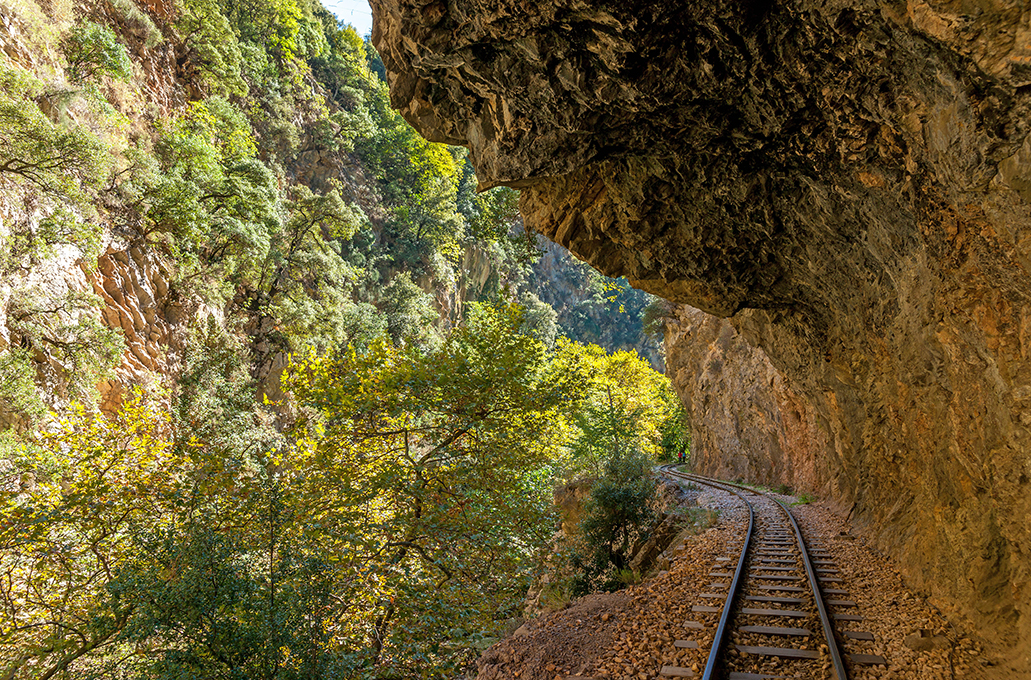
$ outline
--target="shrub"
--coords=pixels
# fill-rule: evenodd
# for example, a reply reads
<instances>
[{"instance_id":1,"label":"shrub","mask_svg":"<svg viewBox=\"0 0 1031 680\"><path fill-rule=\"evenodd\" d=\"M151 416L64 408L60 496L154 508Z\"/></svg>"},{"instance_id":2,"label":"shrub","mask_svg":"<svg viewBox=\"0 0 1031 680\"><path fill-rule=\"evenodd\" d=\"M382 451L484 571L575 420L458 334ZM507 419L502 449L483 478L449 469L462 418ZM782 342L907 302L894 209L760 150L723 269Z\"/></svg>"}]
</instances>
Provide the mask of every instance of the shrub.
<instances>
[{"instance_id":1,"label":"shrub","mask_svg":"<svg viewBox=\"0 0 1031 680\"><path fill-rule=\"evenodd\" d=\"M242 66L240 44L231 26L214 0L187 0L183 4L181 15L176 27L182 37L182 51L179 57L195 80L199 81L209 93L230 96L244 96L249 89L240 74Z\"/></svg>"},{"instance_id":2,"label":"shrub","mask_svg":"<svg viewBox=\"0 0 1031 680\"><path fill-rule=\"evenodd\" d=\"M46 413L47 409L36 388L35 381L36 372L30 351L21 347L11 347L0 354L0 411L7 420L12 413L30 419L42 418Z\"/></svg>"},{"instance_id":3,"label":"shrub","mask_svg":"<svg viewBox=\"0 0 1031 680\"><path fill-rule=\"evenodd\" d=\"M13 92L6 87L15 82L10 73L1 73L0 79L0 121L0 174L28 182L46 194L78 204L86 203L82 189L86 186L95 186L102 181L109 159L101 142L81 126L68 127L55 125L28 96L31 92Z\"/></svg>"},{"instance_id":4,"label":"shrub","mask_svg":"<svg viewBox=\"0 0 1031 680\"><path fill-rule=\"evenodd\" d=\"M107 28L91 22L86 21L75 25L71 30L65 41L64 50L68 63L67 73L70 81L76 83L85 83L103 75L118 79L126 79L132 74L131 63L124 47L118 40L114 32Z\"/></svg>"},{"instance_id":5,"label":"shrub","mask_svg":"<svg viewBox=\"0 0 1031 680\"><path fill-rule=\"evenodd\" d=\"M71 291L60 297L52 296L32 287L12 290L7 312L7 326L21 347L49 359L40 369L44 374L50 373L51 386L62 385L56 396L85 402L96 398L96 387L121 360L124 350L124 343L121 331L107 328L99 318L98 310L103 301L93 293Z\"/></svg>"},{"instance_id":6,"label":"shrub","mask_svg":"<svg viewBox=\"0 0 1031 680\"><path fill-rule=\"evenodd\" d=\"M132 33L143 40L144 47L150 49L162 42L163 36L148 14L142 11L133 0L109 0L110 5L128 27Z\"/></svg>"},{"instance_id":7,"label":"shrub","mask_svg":"<svg viewBox=\"0 0 1031 680\"><path fill-rule=\"evenodd\" d=\"M582 573L577 585L577 592L582 593L597 587L607 590L614 590L626 584L626 576L632 556L632 548L645 534L654 517L651 502L657 486L650 474L651 459L636 449L616 454L606 462L603 476L594 484L586 505L586 515L581 523L580 550L573 560L574 566Z\"/></svg>"}]
</instances>

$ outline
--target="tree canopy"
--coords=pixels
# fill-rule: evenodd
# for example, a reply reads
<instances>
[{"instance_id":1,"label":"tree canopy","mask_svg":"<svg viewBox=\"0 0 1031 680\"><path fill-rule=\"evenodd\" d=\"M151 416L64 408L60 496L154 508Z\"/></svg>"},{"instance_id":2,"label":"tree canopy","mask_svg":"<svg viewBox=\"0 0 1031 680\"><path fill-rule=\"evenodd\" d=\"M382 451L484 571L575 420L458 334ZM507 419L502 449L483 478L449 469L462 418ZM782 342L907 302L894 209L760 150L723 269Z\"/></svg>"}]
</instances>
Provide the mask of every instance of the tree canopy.
<instances>
[{"instance_id":1,"label":"tree canopy","mask_svg":"<svg viewBox=\"0 0 1031 680\"><path fill-rule=\"evenodd\" d=\"M583 329L612 311L623 331L589 337L626 350L642 299L563 262L547 275L538 237L522 228L514 189L480 191L466 150L425 141L391 108L381 61L373 48L313 0L182 0L168 17L129 0L41 5L25 0L14 5L38 60L0 53L0 179L6 229L0 241L0 283L4 288L0 380L0 679L86 678L365 679L453 677L520 612L525 589L551 549L555 521L551 490L559 478L606 475L631 458L639 478L654 460L685 444L669 382L633 353L585 345ZM130 350L160 357L162 375L123 362L129 325ZM603 521L599 533L618 558L626 532ZM138 284L139 309L113 288ZM139 278L143 263L156 264L161 285ZM39 286L42 267L62 268L53 285ZM558 289L578 289L578 299L562 306Z\"/></svg>"}]
</instances>

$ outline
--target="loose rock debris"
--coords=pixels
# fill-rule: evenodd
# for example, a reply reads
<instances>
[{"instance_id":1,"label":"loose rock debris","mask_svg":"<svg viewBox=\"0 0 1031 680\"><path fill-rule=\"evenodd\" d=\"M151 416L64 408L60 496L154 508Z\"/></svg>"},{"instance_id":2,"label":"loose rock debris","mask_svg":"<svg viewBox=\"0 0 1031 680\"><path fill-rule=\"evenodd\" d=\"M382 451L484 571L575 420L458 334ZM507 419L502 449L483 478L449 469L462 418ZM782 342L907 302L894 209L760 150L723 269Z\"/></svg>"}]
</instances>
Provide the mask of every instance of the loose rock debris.
<instances>
[{"instance_id":1,"label":"loose rock debris","mask_svg":"<svg viewBox=\"0 0 1031 680\"><path fill-rule=\"evenodd\" d=\"M476 680L656 680L663 665L684 666L700 673L708 650L676 649L673 642L693 636L683 624L698 617L690 612L712 580L709 574L735 532L733 525L744 512L731 495L709 489L691 492L687 501L721 512L717 525L666 550L670 569L617 593L590 595L561 611L539 617L525 624L515 635L494 645L479 659ZM886 657L889 666L851 667L849 676L855 680L983 680L997 679L982 643L958 621L947 621L940 612L905 586L899 573L888 560L851 535L848 523L827 507L811 504L791 507L808 540L821 539L841 569L841 575L865 620L861 626L876 638L862 643L862 652ZM756 656L750 671L809 678L831 678L828 668L803 676L786 661ZM824 641L813 639L814 648Z\"/></svg>"}]
</instances>

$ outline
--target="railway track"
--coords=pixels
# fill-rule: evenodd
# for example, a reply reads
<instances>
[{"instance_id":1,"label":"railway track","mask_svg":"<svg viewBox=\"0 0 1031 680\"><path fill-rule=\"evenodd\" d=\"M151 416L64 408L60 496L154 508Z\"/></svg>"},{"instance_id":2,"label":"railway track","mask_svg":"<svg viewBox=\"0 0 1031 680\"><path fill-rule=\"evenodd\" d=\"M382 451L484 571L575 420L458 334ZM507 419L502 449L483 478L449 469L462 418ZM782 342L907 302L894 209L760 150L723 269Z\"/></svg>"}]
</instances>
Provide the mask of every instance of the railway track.
<instances>
[{"instance_id":1,"label":"railway track","mask_svg":"<svg viewBox=\"0 0 1031 680\"><path fill-rule=\"evenodd\" d=\"M818 543L807 546L791 511L778 500L747 488L674 470L672 466L662 466L664 474L736 495L747 512L747 521L741 521L739 535L728 543L728 554L718 557L709 575L714 580L692 608L695 620L683 623L691 637L674 642L678 650L697 650L699 655L708 650L703 671L700 662L689 666L662 666L661 677L700 677L704 680L761 680L769 678L811 678L848 680L850 668L861 665L886 665L886 660L877 655L841 653L839 641L874 640L869 632L846 628L863 621L842 585L841 574L826 547Z\"/></svg>"}]
</instances>

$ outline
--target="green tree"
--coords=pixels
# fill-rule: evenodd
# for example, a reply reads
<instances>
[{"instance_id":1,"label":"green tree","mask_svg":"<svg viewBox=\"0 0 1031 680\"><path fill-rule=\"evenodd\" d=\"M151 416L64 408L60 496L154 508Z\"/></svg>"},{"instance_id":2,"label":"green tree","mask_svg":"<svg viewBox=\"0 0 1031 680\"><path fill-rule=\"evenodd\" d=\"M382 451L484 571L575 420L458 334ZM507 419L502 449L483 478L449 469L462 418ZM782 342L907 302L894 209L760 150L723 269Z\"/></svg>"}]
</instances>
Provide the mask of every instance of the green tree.
<instances>
[{"instance_id":1,"label":"green tree","mask_svg":"<svg viewBox=\"0 0 1031 680\"><path fill-rule=\"evenodd\" d=\"M193 81L203 85L209 94L225 96L242 96L248 93L248 87L241 75L242 61L241 50L237 36L230 23L222 13L217 0L185 0L176 27L180 37L177 59L193 77Z\"/></svg>"},{"instance_id":2,"label":"green tree","mask_svg":"<svg viewBox=\"0 0 1031 680\"><path fill-rule=\"evenodd\" d=\"M644 537L654 517L652 506L656 485L651 473L652 459L638 450L631 449L618 452L606 460L603 475L593 484L585 509L585 515L580 524L580 551L574 556L573 563L580 570L575 589L579 595L599 587L605 590L616 589L626 584L624 575L630 564L632 547Z\"/></svg>"},{"instance_id":3,"label":"green tree","mask_svg":"<svg viewBox=\"0 0 1031 680\"><path fill-rule=\"evenodd\" d=\"M573 433L571 437L572 473L592 481L591 490L573 552L572 563L578 574L574 589L579 593L600 589L611 590L625 585L632 547L645 537L653 519L652 504L655 486L650 470L658 459L670 459L688 444L683 410L667 377L656 372L634 352L605 353L600 347L571 345L591 368L591 379L583 399L572 412Z\"/></svg>"},{"instance_id":4,"label":"green tree","mask_svg":"<svg viewBox=\"0 0 1031 680\"><path fill-rule=\"evenodd\" d=\"M582 472L589 475L601 474L608 459L636 450L654 459L668 455L663 447L665 431L671 418L679 422L682 410L667 377L655 371L635 352L616 352L609 354L596 345L578 346L593 370L591 387L586 399L574 415L577 432L572 445L574 459Z\"/></svg>"},{"instance_id":5,"label":"green tree","mask_svg":"<svg viewBox=\"0 0 1031 680\"><path fill-rule=\"evenodd\" d=\"M220 97L192 103L178 116L165 122L153 151L142 145L130 151L130 175L118 187L126 208L123 218L139 237L162 248L178 264L178 282L199 285L203 280L221 282L223 287L247 285L260 275L260 267L269 252L272 238L281 230L283 213L275 178L267 166L255 157L256 149L249 122L239 109ZM216 297L227 295L225 290L211 293Z\"/></svg>"},{"instance_id":6,"label":"green tree","mask_svg":"<svg viewBox=\"0 0 1031 680\"><path fill-rule=\"evenodd\" d=\"M327 472L307 475L311 526L334 527L319 539L344 561L348 573L366 575L356 581L339 584L341 597L355 604L351 635L371 646L371 661L408 677L438 676L468 658L469 631L491 630L517 602L534 556L548 541L549 488L544 471L558 460L564 433L562 408L581 386L585 375L573 364L560 371L542 342L519 332L522 314L517 308L495 309L481 307L436 350L426 354L379 344L363 354L350 350L329 361L312 356L292 368L288 382L300 403L316 411L308 426L314 435L307 455Z\"/></svg>"},{"instance_id":7,"label":"green tree","mask_svg":"<svg viewBox=\"0 0 1031 680\"><path fill-rule=\"evenodd\" d=\"M322 195L315 193L302 184L294 188L292 199L285 202L287 217L282 227L271 238L268 253L261 265L260 273L250 288L247 308L260 321L257 342L277 338L283 341L282 349L299 348L307 341L323 347L344 339L345 309L350 308L347 292L356 275L342 258L340 242L350 238L364 221L364 215L358 207L344 203L335 187Z\"/></svg>"},{"instance_id":8,"label":"green tree","mask_svg":"<svg viewBox=\"0 0 1031 680\"><path fill-rule=\"evenodd\" d=\"M432 297L421 289L412 279L410 273L403 272L396 275L383 290L381 307L387 321L387 330L392 341L396 344L424 344L433 337L433 324L437 318L437 313L432 304Z\"/></svg>"},{"instance_id":9,"label":"green tree","mask_svg":"<svg viewBox=\"0 0 1031 680\"><path fill-rule=\"evenodd\" d=\"M111 588L122 564L136 556L131 534L140 526L167 519L168 492L182 466L173 448L160 436L168 418L139 399L128 399L116 420L76 407L43 442L43 447L35 453L37 481L27 492L0 496L0 603L0 672L5 678L41 680L68 676L70 669L111 645L133 616L134 603L119 600Z\"/></svg>"},{"instance_id":10,"label":"green tree","mask_svg":"<svg viewBox=\"0 0 1031 680\"><path fill-rule=\"evenodd\" d=\"M101 142L82 126L69 123L56 124L44 115L32 97L41 93L41 85L24 72L0 67L0 176L26 183L50 197L65 201L80 210L87 210L89 188L102 184L109 166L109 155Z\"/></svg>"},{"instance_id":11,"label":"green tree","mask_svg":"<svg viewBox=\"0 0 1031 680\"><path fill-rule=\"evenodd\" d=\"M537 296L531 293L525 293L520 300L524 310L524 326L527 332L533 335L549 346L553 346L558 335L557 316L553 308L540 300Z\"/></svg>"},{"instance_id":12,"label":"green tree","mask_svg":"<svg viewBox=\"0 0 1031 680\"><path fill-rule=\"evenodd\" d=\"M62 296L53 297L35 288L19 288L12 292L7 311L7 325L12 337L19 347L33 353L37 362L34 374L42 374L52 397L88 402L96 397L96 386L121 361L124 345L121 329L113 330L104 325L99 317L100 299L92 293L72 291Z\"/></svg>"},{"instance_id":13,"label":"green tree","mask_svg":"<svg viewBox=\"0 0 1031 680\"><path fill-rule=\"evenodd\" d=\"M124 46L119 42L116 35L108 28L86 20L73 26L65 40L64 50L68 65L67 70L69 80L76 83L85 83L103 75L118 79L127 79L132 73L132 65Z\"/></svg>"}]
</instances>

